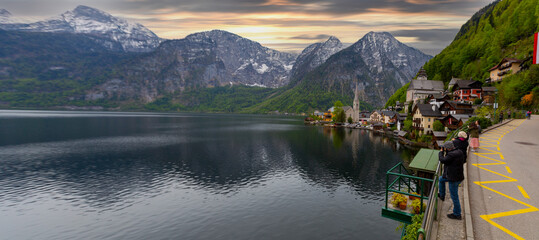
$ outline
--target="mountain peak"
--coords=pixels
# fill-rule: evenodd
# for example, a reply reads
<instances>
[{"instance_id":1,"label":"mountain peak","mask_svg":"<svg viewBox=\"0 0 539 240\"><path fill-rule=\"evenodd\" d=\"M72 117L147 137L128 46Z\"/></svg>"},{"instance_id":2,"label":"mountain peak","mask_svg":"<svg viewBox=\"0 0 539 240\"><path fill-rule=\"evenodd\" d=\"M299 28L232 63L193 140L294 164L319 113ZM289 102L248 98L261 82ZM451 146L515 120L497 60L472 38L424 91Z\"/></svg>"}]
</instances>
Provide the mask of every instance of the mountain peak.
<instances>
[{"instance_id":1,"label":"mountain peak","mask_svg":"<svg viewBox=\"0 0 539 240\"><path fill-rule=\"evenodd\" d=\"M82 5L79 5L74 9L63 14L64 18L69 17L71 14L73 18L84 18L93 19L97 20L101 22L115 22L119 20L108 13L107 13L101 10L94 8Z\"/></svg>"},{"instance_id":2,"label":"mountain peak","mask_svg":"<svg viewBox=\"0 0 539 240\"><path fill-rule=\"evenodd\" d=\"M340 44L340 40L336 37L334 36L330 36L326 42L326 43L329 42L339 42Z\"/></svg>"},{"instance_id":3,"label":"mountain peak","mask_svg":"<svg viewBox=\"0 0 539 240\"><path fill-rule=\"evenodd\" d=\"M393 35L391 33L387 32L376 32L372 31L365 34L366 35L362 38L365 38L372 41L372 40L383 39L395 39Z\"/></svg>"},{"instance_id":4,"label":"mountain peak","mask_svg":"<svg viewBox=\"0 0 539 240\"><path fill-rule=\"evenodd\" d=\"M7 17L5 18L12 16L12 14L8 11L5 9L0 9L0 17Z\"/></svg>"}]
</instances>

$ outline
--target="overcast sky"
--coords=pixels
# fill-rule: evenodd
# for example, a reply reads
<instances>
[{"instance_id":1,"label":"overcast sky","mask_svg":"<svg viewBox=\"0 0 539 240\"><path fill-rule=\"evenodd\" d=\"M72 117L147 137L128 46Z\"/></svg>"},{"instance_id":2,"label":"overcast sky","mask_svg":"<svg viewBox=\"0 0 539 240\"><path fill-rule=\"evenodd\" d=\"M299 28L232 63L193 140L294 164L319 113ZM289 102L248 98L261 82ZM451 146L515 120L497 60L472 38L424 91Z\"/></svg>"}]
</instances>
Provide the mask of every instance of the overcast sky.
<instances>
[{"instance_id":1,"label":"overcast sky","mask_svg":"<svg viewBox=\"0 0 539 240\"><path fill-rule=\"evenodd\" d=\"M84 5L97 8L116 16L123 17L143 24L162 38L173 39L182 38L191 33L215 29L222 29L259 42L263 45L283 51L298 52L310 44L322 41L332 35L338 37L344 44L352 44L369 31L388 31L401 41L432 55L437 53L451 42L460 27L477 11L494 0L45 0L0 0L0 8L4 8L12 13L13 17L28 18L39 20L58 15L79 5Z\"/></svg>"}]
</instances>

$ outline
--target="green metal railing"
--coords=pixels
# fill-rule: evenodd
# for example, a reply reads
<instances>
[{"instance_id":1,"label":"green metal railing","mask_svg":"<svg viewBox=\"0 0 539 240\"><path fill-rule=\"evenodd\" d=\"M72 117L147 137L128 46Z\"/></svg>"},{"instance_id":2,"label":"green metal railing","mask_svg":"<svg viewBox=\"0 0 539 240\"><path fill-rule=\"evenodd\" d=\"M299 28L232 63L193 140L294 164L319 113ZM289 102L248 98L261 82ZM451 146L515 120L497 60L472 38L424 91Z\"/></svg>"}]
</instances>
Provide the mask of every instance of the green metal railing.
<instances>
[{"instance_id":1,"label":"green metal railing","mask_svg":"<svg viewBox=\"0 0 539 240\"><path fill-rule=\"evenodd\" d=\"M434 183L434 180L420 177L413 176L401 163L399 163L386 172L386 199L384 208L382 210L382 215L385 217L402 222L410 225L413 214L408 212L390 208L388 206L389 193L398 193L407 196L412 196L420 199L420 213L425 210L423 207L424 200L429 199L428 195L427 183ZM411 193L413 192L418 194Z\"/></svg>"},{"instance_id":2,"label":"green metal railing","mask_svg":"<svg viewBox=\"0 0 539 240\"><path fill-rule=\"evenodd\" d=\"M417 239L420 240L425 240L430 239L430 236L434 220L437 220L438 204L438 196L437 198L439 177L441 173L442 164L439 163L436 171L434 177L434 181L430 191L429 198L423 219L422 225L418 232Z\"/></svg>"}]
</instances>

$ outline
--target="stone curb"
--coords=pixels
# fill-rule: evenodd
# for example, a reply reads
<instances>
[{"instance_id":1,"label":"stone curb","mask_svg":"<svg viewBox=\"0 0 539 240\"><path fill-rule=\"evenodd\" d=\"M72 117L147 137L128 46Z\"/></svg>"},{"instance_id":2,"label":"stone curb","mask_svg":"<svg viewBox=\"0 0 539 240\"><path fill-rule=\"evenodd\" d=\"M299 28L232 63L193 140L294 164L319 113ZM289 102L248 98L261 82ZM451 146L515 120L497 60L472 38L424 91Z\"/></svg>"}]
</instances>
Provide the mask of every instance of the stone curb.
<instances>
[{"instance_id":1,"label":"stone curb","mask_svg":"<svg viewBox=\"0 0 539 240\"><path fill-rule=\"evenodd\" d=\"M474 240L474 235L472 219L469 195L468 180L467 167L468 163L467 162L464 166L464 174L467 178L463 185L464 199L464 211L466 239L470 240ZM508 121L492 126L491 127L484 130L481 134L483 134L491 130L495 129L508 123L513 121L513 119L509 119ZM467 154L469 157L470 149L470 148L468 148Z\"/></svg>"}]
</instances>

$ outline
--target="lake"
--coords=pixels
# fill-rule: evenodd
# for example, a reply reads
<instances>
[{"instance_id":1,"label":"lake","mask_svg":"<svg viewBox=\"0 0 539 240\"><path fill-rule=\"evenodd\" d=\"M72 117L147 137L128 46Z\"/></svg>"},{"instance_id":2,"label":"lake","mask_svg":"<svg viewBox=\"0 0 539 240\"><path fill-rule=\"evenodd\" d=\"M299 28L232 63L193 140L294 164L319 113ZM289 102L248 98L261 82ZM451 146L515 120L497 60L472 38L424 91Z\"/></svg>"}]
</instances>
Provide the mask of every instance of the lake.
<instances>
[{"instance_id":1,"label":"lake","mask_svg":"<svg viewBox=\"0 0 539 240\"><path fill-rule=\"evenodd\" d=\"M304 125L301 118L277 116L211 114L185 114L0 110L0 230L2 239L300 239L399 239L398 222L380 217L385 195L385 171L410 155L409 151L393 141L369 131L353 129L332 129Z\"/></svg>"}]
</instances>

